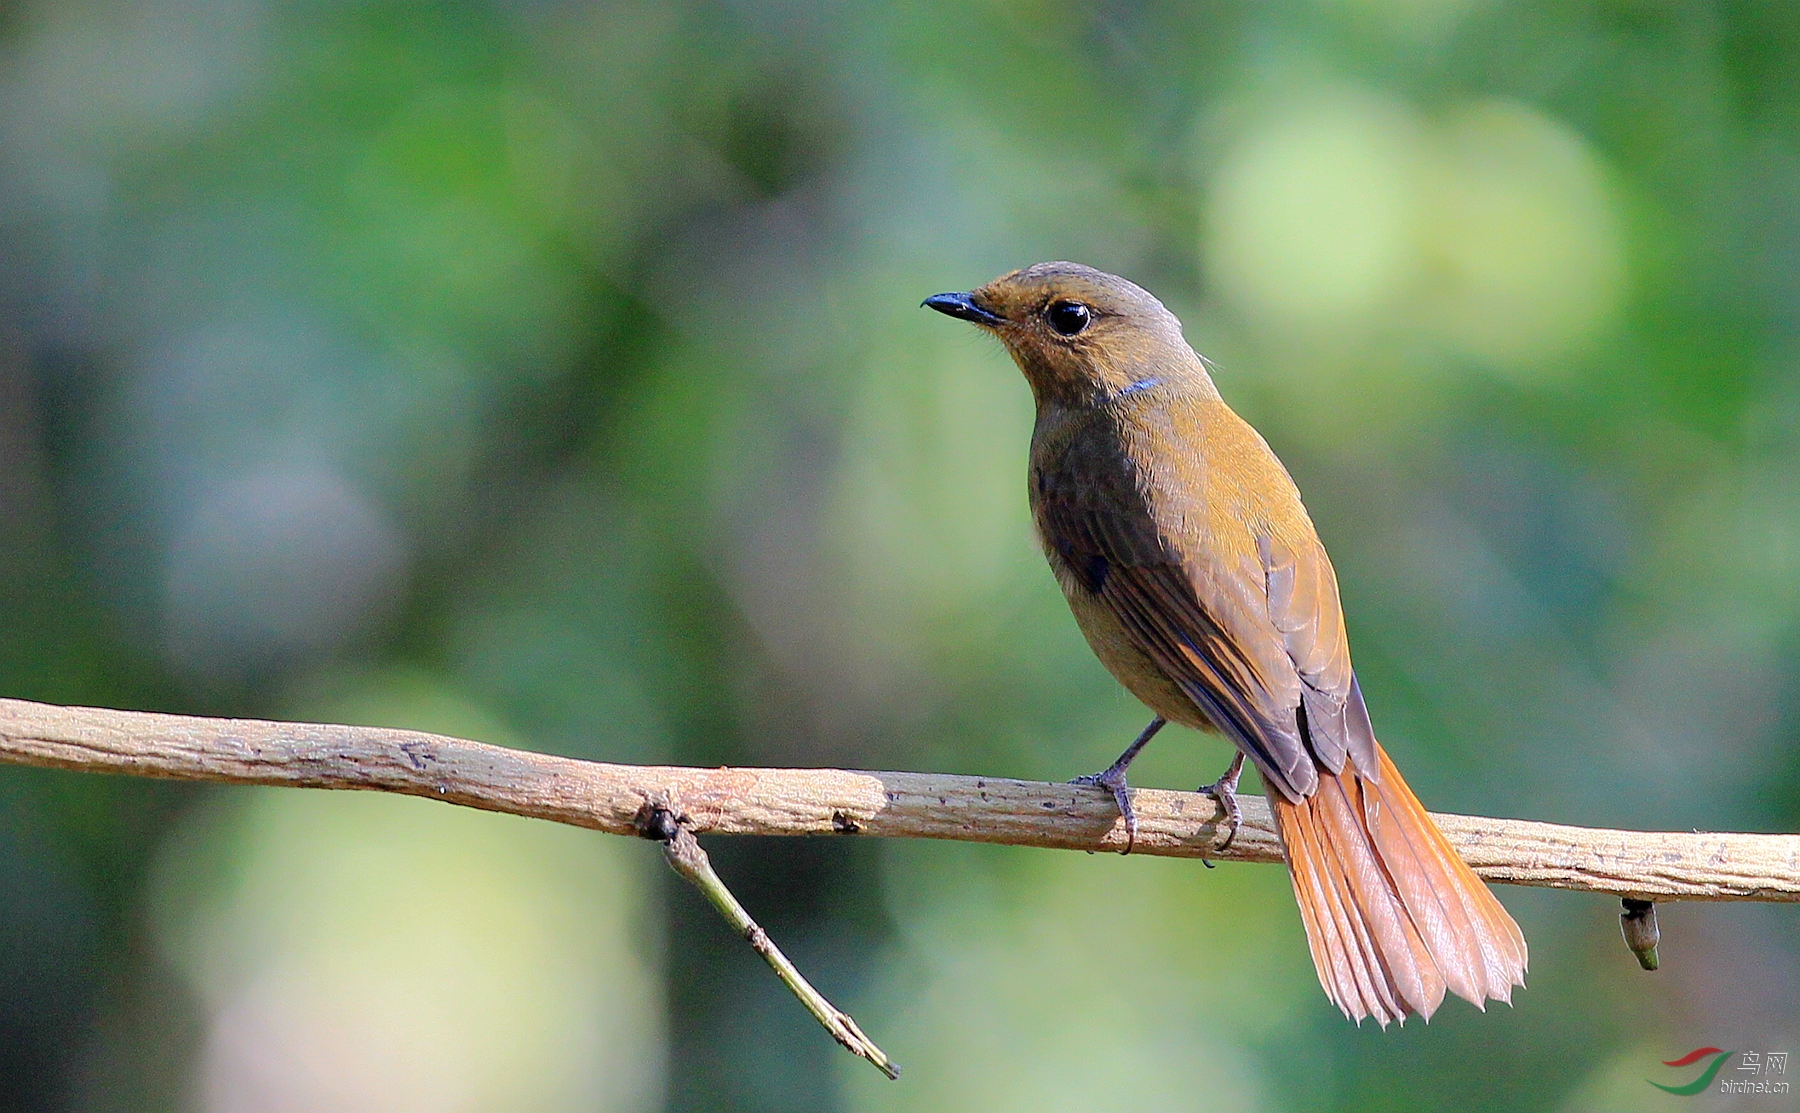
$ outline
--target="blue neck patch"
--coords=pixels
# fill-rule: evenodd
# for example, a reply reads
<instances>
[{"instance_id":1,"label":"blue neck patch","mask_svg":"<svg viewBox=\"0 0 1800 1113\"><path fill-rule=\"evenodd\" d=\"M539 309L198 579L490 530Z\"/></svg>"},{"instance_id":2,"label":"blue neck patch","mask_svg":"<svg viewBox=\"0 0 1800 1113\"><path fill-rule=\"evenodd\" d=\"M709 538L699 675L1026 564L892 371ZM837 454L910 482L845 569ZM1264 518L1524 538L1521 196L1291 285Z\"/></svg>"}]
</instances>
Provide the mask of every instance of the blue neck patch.
<instances>
[{"instance_id":1,"label":"blue neck patch","mask_svg":"<svg viewBox=\"0 0 1800 1113\"><path fill-rule=\"evenodd\" d=\"M1132 383L1117 392L1113 397L1117 398L1122 397L1155 387L1161 384L1163 380L1159 377L1152 376Z\"/></svg>"}]
</instances>

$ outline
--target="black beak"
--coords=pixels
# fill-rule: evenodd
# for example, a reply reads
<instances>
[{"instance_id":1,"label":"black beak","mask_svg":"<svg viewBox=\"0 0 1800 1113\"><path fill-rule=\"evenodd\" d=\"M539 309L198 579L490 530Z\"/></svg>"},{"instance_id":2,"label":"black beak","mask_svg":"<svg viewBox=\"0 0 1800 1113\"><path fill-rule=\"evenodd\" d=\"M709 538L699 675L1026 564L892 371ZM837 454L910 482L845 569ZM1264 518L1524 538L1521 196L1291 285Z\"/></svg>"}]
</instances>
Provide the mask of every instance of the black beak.
<instances>
[{"instance_id":1,"label":"black beak","mask_svg":"<svg viewBox=\"0 0 1800 1113\"><path fill-rule=\"evenodd\" d=\"M977 304L970 293L942 293L926 298L921 304L952 317L990 328L997 327L1005 322L1005 318L988 310Z\"/></svg>"}]
</instances>

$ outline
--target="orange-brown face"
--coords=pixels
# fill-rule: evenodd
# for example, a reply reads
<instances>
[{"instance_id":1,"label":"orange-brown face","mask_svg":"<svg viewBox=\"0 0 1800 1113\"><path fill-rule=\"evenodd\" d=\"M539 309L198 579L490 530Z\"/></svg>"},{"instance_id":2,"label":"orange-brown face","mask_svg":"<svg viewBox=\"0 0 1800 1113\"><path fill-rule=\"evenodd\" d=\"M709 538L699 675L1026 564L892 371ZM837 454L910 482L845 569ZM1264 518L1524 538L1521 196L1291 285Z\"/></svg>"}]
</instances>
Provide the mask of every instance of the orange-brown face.
<instances>
[{"instance_id":1,"label":"orange-brown face","mask_svg":"<svg viewBox=\"0 0 1800 1113\"><path fill-rule=\"evenodd\" d=\"M969 293L939 294L925 300L924 305L990 330L1004 343L1039 396L1080 398L1113 392L1140 380L1144 371L1191 353L1181 336L1179 322L1150 294L1127 280L1073 262L1047 262L1009 273Z\"/></svg>"}]
</instances>

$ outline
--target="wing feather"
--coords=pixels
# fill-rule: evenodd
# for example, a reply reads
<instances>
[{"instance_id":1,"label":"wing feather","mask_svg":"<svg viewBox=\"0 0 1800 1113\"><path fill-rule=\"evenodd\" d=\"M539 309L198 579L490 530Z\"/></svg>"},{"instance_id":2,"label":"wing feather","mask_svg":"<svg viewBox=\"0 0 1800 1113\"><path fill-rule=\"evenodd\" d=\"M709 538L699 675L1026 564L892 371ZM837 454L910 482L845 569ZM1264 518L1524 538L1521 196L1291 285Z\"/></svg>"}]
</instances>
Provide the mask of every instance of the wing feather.
<instances>
[{"instance_id":1,"label":"wing feather","mask_svg":"<svg viewBox=\"0 0 1800 1113\"><path fill-rule=\"evenodd\" d=\"M1249 756L1276 789L1298 800L1317 787L1317 767L1303 739L1298 713L1303 687L1258 599L1264 589L1259 569L1252 578L1210 577L1194 574L1202 565L1146 529L1149 515L1122 513L1047 497L1039 499L1040 526L1084 587L1108 607L1132 641L1211 721Z\"/></svg>"}]
</instances>

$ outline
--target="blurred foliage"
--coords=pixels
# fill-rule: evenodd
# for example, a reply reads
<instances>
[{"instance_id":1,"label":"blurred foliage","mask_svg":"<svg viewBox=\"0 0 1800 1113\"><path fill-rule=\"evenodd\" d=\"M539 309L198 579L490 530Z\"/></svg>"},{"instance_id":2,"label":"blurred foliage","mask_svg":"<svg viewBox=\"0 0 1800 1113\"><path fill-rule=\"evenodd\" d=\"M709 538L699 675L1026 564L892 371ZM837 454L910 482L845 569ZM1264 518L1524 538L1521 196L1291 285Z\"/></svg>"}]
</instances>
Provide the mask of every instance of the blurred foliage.
<instances>
[{"instance_id":1,"label":"blurred foliage","mask_svg":"<svg viewBox=\"0 0 1800 1113\"><path fill-rule=\"evenodd\" d=\"M1145 718L1090 657L1032 543L1021 481L1030 402L998 347L915 306L1037 259L1070 257L1129 275L1161 295L1296 475L1335 557L1376 726L1433 807L1597 824L1795 830L1800 818L1800 235L1800 15L1792 6L1381 0L1339 3L919 4L21 0L0 16L0 693L61 702L400 724L609 760L859 765L1063 779L1108 761ZM1638 972L1603 898L1507 891L1534 945L1533 983L1515 1005L1383 1033L1346 1026L1318 993L1280 872L953 846L738 841L713 848L721 869L783 945L910 1070L895 1086L843 1056L646 847L402 801L253 793L8 769L0 778L0 1110L395 1110L1640 1108L1656 1062L1698 1046L1800 1050L1800 934L1786 909L1665 907L1663 971ZM1148 751L1138 783L1186 787L1213 779L1225 749L1177 732Z\"/></svg>"}]
</instances>

